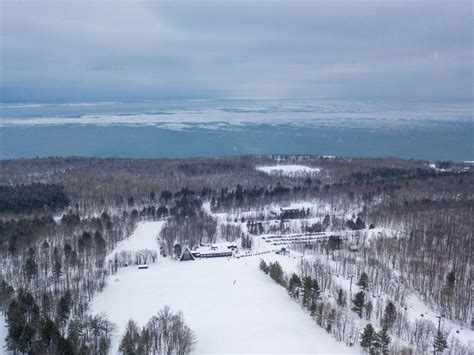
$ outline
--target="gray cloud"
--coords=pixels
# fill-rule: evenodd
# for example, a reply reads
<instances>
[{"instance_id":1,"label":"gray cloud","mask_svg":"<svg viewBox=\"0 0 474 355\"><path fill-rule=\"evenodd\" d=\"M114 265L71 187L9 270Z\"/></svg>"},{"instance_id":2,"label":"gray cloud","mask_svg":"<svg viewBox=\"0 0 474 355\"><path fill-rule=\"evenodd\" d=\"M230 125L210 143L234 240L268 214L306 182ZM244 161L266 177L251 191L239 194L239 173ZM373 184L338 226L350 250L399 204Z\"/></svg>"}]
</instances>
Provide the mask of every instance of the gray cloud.
<instances>
[{"instance_id":1,"label":"gray cloud","mask_svg":"<svg viewBox=\"0 0 474 355\"><path fill-rule=\"evenodd\" d=\"M182 97L324 97L410 99L470 99L473 93L472 2L454 1L336 1L327 2L317 1L235 2L221 1L109 2L105 1L85 2L67 1L1 2L1 93L3 100L84 99Z\"/></svg>"}]
</instances>

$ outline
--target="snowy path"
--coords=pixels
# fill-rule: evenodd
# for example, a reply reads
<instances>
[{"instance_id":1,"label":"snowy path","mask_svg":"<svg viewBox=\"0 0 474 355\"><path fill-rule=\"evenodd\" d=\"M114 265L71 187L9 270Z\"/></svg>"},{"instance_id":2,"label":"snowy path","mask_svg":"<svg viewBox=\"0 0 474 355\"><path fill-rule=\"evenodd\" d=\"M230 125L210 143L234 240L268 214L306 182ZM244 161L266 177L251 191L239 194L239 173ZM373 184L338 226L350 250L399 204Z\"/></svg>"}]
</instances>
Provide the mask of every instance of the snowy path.
<instances>
[{"instance_id":1,"label":"snowy path","mask_svg":"<svg viewBox=\"0 0 474 355\"><path fill-rule=\"evenodd\" d=\"M143 326L153 314L166 305L170 306L173 311L182 311L186 322L196 333L198 342L196 348L196 353L345 353L356 353L357 351L337 342L313 321L300 307L287 296L286 291L258 269L259 257L251 257L239 259L218 258L185 262L176 262L160 258L158 263L153 265L147 270L132 268L121 269L109 282L109 286L93 300L91 310L98 313L103 312L117 325L118 331L113 343L113 353L115 353L127 321L132 318Z\"/></svg>"}]
</instances>

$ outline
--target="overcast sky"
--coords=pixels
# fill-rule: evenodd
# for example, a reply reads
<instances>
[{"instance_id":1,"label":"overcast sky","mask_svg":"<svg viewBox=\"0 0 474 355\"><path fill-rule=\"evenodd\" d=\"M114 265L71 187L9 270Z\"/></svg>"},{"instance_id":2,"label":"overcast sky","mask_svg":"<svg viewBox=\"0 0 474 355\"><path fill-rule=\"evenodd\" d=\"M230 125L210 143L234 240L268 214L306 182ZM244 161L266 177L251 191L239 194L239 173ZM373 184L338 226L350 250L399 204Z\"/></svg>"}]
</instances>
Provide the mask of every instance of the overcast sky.
<instances>
[{"instance_id":1,"label":"overcast sky","mask_svg":"<svg viewBox=\"0 0 474 355\"><path fill-rule=\"evenodd\" d=\"M374 99L455 100L473 99L473 6L471 1L340 1L217 1L118 2L98 1L1 1L1 101L144 99L168 97L328 97Z\"/></svg>"}]
</instances>

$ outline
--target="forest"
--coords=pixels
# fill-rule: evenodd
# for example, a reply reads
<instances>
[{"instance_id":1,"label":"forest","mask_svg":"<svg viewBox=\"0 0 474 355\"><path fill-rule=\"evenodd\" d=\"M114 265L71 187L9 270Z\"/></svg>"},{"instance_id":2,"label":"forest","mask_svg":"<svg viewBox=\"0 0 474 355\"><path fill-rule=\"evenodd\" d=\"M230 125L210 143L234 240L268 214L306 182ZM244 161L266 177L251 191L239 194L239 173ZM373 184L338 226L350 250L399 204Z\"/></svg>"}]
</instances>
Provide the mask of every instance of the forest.
<instances>
[{"instance_id":1,"label":"forest","mask_svg":"<svg viewBox=\"0 0 474 355\"><path fill-rule=\"evenodd\" d=\"M261 262L260 268L286 290L317 323L338 340L350 346L358 344L369 353L423 353L431 351L469 354L473 349L460 343L447 344L447 335L430 322L417 321L414 325L408 321L403 308L409 292L416 292L427 305L454 324L470 329L474 329L472 284L472 240L474 228L474 166L466 163L436 162L434 167L426 161L318 156L314 155L277 155L179 159L134 159L62 158L57 157L0 161L0 314L5 318L7 327L6 348L13 353L52 354L108 354L115 327L104 315L92 315L89 311L90 300L106 287L108 277L130 263L152 262L157 255L147 253L109 256L120 241L127 239L140 221L165 221L159 239L161 256L171 257L179 253L176 245L192 247L221 240L239 243L239 247L249 251L262 235L272 234L329 232L335 236L322 243L301 243L292 247L292 252L311 255L311 261L302 262L297 273L284 270L281 265ZM125 354L163 353L187 354L192 351L196 338L179 313L174 314L165 305L142 329L131 320L121 342L120 351ZM319 169L316 173L289 176L282 173L268 174L255 168L278 164L298 164ZM334 275L353 279L358 292L348 293L333 282ZM278 207L311 202L311 208L303 206L292 212L278 212ZM370 232L383 227L384 232ZM215 216L226 215L225 221ZM173 333L167 329L182 329Z\"/></svg>"}]
</instances>

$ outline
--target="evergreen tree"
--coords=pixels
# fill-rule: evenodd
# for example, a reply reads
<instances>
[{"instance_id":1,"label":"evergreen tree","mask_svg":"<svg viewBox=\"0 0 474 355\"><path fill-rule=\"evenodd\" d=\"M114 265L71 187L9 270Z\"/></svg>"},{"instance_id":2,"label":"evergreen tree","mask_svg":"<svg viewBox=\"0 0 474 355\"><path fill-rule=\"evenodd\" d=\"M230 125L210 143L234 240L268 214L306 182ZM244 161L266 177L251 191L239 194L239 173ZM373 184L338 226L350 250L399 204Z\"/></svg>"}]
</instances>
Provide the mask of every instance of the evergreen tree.
<instances>
[{"instance_id":1,"label":"evergreen tree","mask_svg":"<svg viewBox=\"0 0 474 355\"><path fill-rule=\"evenodd\" d=\"M303 306L308 307L309 307L311 303L312 287L313 283L311 277L307 276L306 276L302 278L302 298Z\"/></svg>"},{"instance_id":2,"label":"evergreen tree","mask_svg":"<svg viewBox=\"0 0 474 355\"><path fill-rule=\"evenodd\" d=\"M269 268L269 267L263 259L261 259L260 262L260 266L259 266L262 271L267 274L268 274L270 269Z\"/></svg>"},{"instance_id":3,"label":"evergreen tree","mask_svg":"<svg viewBox=\"0 0 474 355\"><path fill-rule=\"evenodd\" d=\"M375 331L373 327L369 322L365 327L362 334L361 333L361 338L360 343L361 347L369 351L371 351L373 347L373 344L375 335Z\"/></svg>"},{"instance_id":4,"label":"evergreen tree","mask_svg":"<svg viewBox=\"0 0 474 355\"><path fill-rule=\"evenodd\" d=\"M346 305L346 298L343 290L340 288L338 292L337 303L340 306L342 306Z\"/></svg>"},{"instance_id":5,"label":"evergreen tree","mask_svg":"<svg viewBox=\"0 0 474 355\"><path fill-rule=\"evenodd\" d=\"M25 273L28 280L30 280L37 275L37 269L38 269L34 256L30 256L26 261L25 268Z\"/></svg>"},{"instance_id":6,"label":"evergreen tree","mask_svg":"<svg viewBox=\"0 0 474 355\"><path fill-rule=\"evenodd\" d=\"M301 286L301 281L299 277L294 273L293 273L289 281L288 287L288 291L290 295L294 298L298 298L299 296L299 289Z\"/></svg>"},{"instance_id":7,"label":"evergreen tree","mask_svg":"<svg viewBox=\"0 0 474 355\"><path fill-rule=\"evenodd\" d=\"M356 312L359 316L361 319L362 317L362 313L364 308L365 302L365 296L363 291L359 291L361 292L356 293L352 301L353 303L353 305L352 310Z\"/></svg>"},{"instance_id":8,"label":"evergreen tree","mask_svg":"<svg viewBox=\"0 0 474 355\"><path fill-rule=\"evenodd\" d=\"M282 285L283 285L283 271L279 263L277 262L270 264L270 269L269 273L271 278L276 282Z\"/></svg>"},{"instance_id":9,"label":"evergreen tree","mask_svg":"<svg viewBox=\"0 0 474 355\"><path fill-rule=\"evenodd\" d=\"M72 306L71 301L71 295L69 289L64 295L60 297L60 299L58 303L57 312L57 318L58 322L61 326L65 326L66 323L69 318L71 307Z\"/></svg>"},{"instance_id":10,"label":"evergreen tree","mask_svg":"<svg viewBox=\"0 0 474 355\"><path fill-rule=\"evenodd\" d=\"M133 320L129 320L127 324L125 333L120 343L119 350L122 354L127 355L139 355L138 349L140 338L140 333L137 325Z\"/></svg>"},{"instance_id":11,"label":"evergreen tree","mask_svg":"<svg viewBox=\"0 0 474 355\"><path fill-rule=\"evenodd\" d=\"M35 341L37 330L39 329L40 319L40 314L39 307L37 306L33 297L30 293L20 290L17 297L17 300L13 299L10 304L6 316L7 334L6 341L7 349L14 352L18 351L26 353L31 353L34 339Z\"/></svg>"},{"instance_id":12,"label":"evergreen tree","mask_svg":"<svg viewBox=\"0 0 474 355\"><path fill-rule=\"evenodd\" d=\"M62 266L59 260L60 259L55 259L53 267L53 275L56 282L59 281L60 277L62 274Z\"/></svg>"},{"instance_id":13,"label":"evergreen tree","mask_svg":"<svg viewBox=\"0 0 474 355\"><path fill-rule=\"evenodd\" d=\"M147 354L151 353L151 347L150 345L151 341L151 337L150 332L148 328L144 327L142 330L137 349L137 353L140 354Z\"/></svg>"},{"instance_id":14,"label":"evergreen tree","mask_svg":"<svg viewBox=\"0 0 474 355\"><path fill-rule=\"evenodd\" d=\"M66 339L66 338L61 337L58 339L57 346L57 355L71 355L76 353L76 351L74 351L74 347L72 342L70 339Z\"/></svg>"},{"instance_id":15,"label":"evergreen tree","mask_svg":"<svg viewBox=\"0 0 474 355\"><path fill-rule=\"evenodd\" d=\"M358 230L364 229L366 228L366 224L364 223L360 217L357 217L355 224L355 229Z\"/></svg>"},{"instance_id":16,"label":"evergreen tree","mask_svg":"<svg viewBox=\"0 0 474 355\"><path fill-rule=\"evenodd\" d=\"M357 283L358 286L362 288L362 290L366 291L368 289L369 283L368 276L364 271L360 276L359 280Z\"/></svg>"},{"instance_id":17,"label":"evergreen tree","mask_svg":"<svg viewBox=\"0 0 474 355\"><path fill-rule=\"evenodd\" d=\"M311 297L313 302L316 302L321 299L321 290L318 283L316 279L313 279L312 282L312 286Z\"/></svg>"},{"instance_id":18,"label":"evergreen tree","mask_svg":"<svg viewBox=\"0 0 474 355\"><path fill-rule=\"evenodd\" d=\"M374 338L374 350L376 350L376 353L385 355L389 353L388 348L389 345L391 340L387 330L384 326L380 332L376 333L376 335Z\"/></svg>"},{"instance_id":19,"label":"evergreen tree","mask_svg":"<svg viewBox=\"0 0 474 355\"><path fill-rule=\"evenodd\" d=\"M373 310L373 305L371 301L370 300L366 303L365 308L366 320L370 321L371 317L371 314Z\"/></svg>"},{"instance_id":20,"label":"evergreen tree","mask_svg":"<svg viewBox=\"0 0 474 355\"><path fill-rule=\"evenodd\" d=\"M454 289L455 282L456 280L455 276L455 272L454 270L450 272L449 272L446 278L447 283L447 287L450 289Z\"/></svg>"},{"instance_id":21,"label":"evergreen tree","mask_svg":"<svg viewBox=\"0 0 474 355\"><path fill-rule=\"evenodd\" d=\"M51 346L56 342L60 335L57 327L55 322L48 318L46 318L42 320L40 331L41 343L41 344L44 349L50 349Z\"/></svg>"},{"instance_id":22,"label":"evergreen tree","mask_svg":"<svg viewBox=\"0 0 474 355\"><path fill-rule=\"evenodd\" d=\"M386 305L382 321L382 326L388 329L390 329L394 324L396 320L397 313L396 312L395 306L390 300Z\"/></svg>"},{"instance_id":23,"label":"evergreen tree","mask_svg":"<svg viewBox=\"0 0 474 355\"><path fill-rule=\"evenodd\" d=\"M434 340L434 346L435 352L442 353L448 347L446 339L444 335L441 331L442 330L438 330Z\"/></svg>"}]
</instances>

